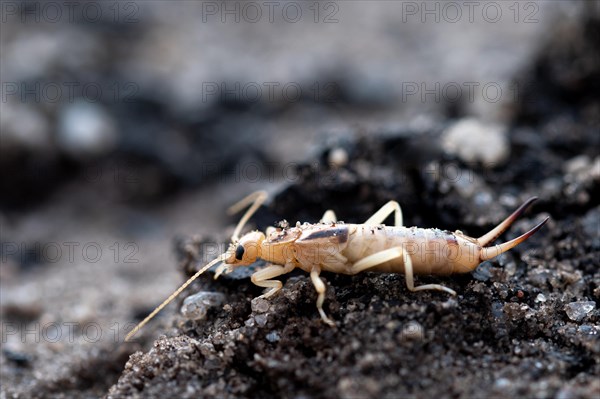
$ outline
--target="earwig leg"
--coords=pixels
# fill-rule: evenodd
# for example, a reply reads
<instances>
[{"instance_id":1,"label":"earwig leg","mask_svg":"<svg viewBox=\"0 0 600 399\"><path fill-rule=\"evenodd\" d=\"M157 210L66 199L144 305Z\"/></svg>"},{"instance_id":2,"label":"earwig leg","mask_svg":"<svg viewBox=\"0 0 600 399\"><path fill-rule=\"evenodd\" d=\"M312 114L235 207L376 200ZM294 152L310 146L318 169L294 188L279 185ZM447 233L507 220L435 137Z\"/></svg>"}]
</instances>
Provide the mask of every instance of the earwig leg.
<instances>
[{"instance_id":1,"label":"earwig leg","mask_svg":"<svg viewBox=\"0 0 600 399\"><path fill-rule=\"evenodd\" d=\"M402 257L403 259L406 283L409 290L411 291L434 290L438 290L446 292L452 295L456 295L456 292L449 288L438 284L429 284L416 287L414 285L413 270L412 260L409 254L404 251L402 247L394 247L368 256L355 263L352 267L352 275L397 258Z\"/></svg>"},{"instance_id":2,"label":"earwig leg","mask_svg":"<svg viewBox=\"0 0 600 399\"><path fill-rule=\"evenodd\" d=\"M409 254L403 251L402 247L398 247L402 255L404 255L403 260L405 272L405 277L407 288L411 291L436 290L443 291L455 296L456 292L449 288L439 284L429 284L423 285L416 287L414 286L413 269L412 260Z\"/></svg>"},{"instance_id":3,"label":"earwig leg","mask_svg":"<svg viewBox=\"0 0 600 399\"><path fill-rule=\"evenodd\" d=\"M366 221L363 223L366 225L378 225L382 224L385 219L393 212L395 217L395 226L399 227L403 226L403 217L401 208L399 204L395 201L389 201Z\"/></svg>"},{"instance_id":4,"label":"earwig leg","mask_svg":"<svg viewBox=\"0 0 600 399\"><path fill-rule=\"evenodd\" d=\"M295 268L294 263L290 263L283 266L271 264L251 275L251 281L256 285L262 287L269 288L271 289L259 297L261 298L269 298L278 292L282 287L281 281L277 280L271 280L271 279L290 272Z\"/></svg>"},{"instance_id":5,"label":"earwig leg","mask_svg":"<svg viewBox=\"0 0 600 399\"><path fill-rule=\"evenodd\" d=\"M320 315L323 321L331 326L335 326L335 323L330 319L327 316L322 308L325 297L326 287L325 285L319 276L321 269L317 267L312 269L310 274L311 280L318 294L317 303L317 308Z\"/></svg>"},{"instance_id":6,"label":"earwig leg","mask_svg":"<svg viewBox=\"0 0 600 399\"><path fill-rule=\"evenodd\" d=\"M322 223L330 223L338 221L336 215L333 210L327 210L324 214L320 221Z\"/></svg>"}]
</instances>

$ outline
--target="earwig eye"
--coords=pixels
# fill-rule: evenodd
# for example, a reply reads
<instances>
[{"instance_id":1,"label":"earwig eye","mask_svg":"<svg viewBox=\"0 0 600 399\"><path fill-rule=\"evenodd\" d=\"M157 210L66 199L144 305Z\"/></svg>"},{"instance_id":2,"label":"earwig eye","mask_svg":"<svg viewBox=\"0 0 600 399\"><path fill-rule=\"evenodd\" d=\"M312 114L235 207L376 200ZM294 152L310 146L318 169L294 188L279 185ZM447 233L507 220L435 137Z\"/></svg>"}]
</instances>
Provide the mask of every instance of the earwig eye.
<instances>
[{"instance_id":1,"label":"earwig eye","mask_svg":"<svg viewBox=\"0 0 600 399\"><path fill-rule=\"evenodd\" d=\"M235 258L238 260L242 260L245 250L243 246L242 245L238 245L235 252Z\"/></svg>"}]
</instances>

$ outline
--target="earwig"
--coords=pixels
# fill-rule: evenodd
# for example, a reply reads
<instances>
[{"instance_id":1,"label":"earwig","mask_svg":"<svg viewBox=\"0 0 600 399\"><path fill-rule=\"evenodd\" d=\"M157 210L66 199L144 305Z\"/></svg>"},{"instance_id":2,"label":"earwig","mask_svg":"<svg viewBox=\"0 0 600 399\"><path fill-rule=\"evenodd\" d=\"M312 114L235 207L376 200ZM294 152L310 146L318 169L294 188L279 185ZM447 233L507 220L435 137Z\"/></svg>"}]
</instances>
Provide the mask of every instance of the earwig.
<instances>
[{"instance_id":1,"label":"earwig","mask_svg":"<svg viewBox=\"0 0 600 399\"><path fill-rule=\"evenodd\" d=\"M251 280L255 285L269 289L260 297L269 298L283 288L281 281L273 279L299 268L309 273L318 295L316 305L322 320L332 326L336 324L328 318L323 309L326 287L319 276L322 271L354 275L363 271L372 271L404 274L409 291L437 290L456 295L454 290L439 284L414 285L413 275L446 275L472 272L483 261L490 260L525 241L548 221L548 217L523 235L502 244L490 246L537 198L530 198L495 228L478 238L468 237L460 231L450 232L437 229L411 228L403 227L402 210L396 201L391 201L386 204L362 224L347 224L337 221L335 213L329 209L318 224L297 223L295 227L289 227L286 222L279 228L269 227L266 232L254 231L238 237L246 223L267 198L266 192L258 191L248 196L229 208L228 213L236 213L250 205L234 230L228 250L200 269L153 311L126 336L127 341L199 276L214 265L221 263L216 270L214 279L225 273L229 273L238 267L250 265L260 259L267 261L267 266L251 275ZM395 226L386 226L381 223L393 213Z\"/></svg>"}]
</instances>

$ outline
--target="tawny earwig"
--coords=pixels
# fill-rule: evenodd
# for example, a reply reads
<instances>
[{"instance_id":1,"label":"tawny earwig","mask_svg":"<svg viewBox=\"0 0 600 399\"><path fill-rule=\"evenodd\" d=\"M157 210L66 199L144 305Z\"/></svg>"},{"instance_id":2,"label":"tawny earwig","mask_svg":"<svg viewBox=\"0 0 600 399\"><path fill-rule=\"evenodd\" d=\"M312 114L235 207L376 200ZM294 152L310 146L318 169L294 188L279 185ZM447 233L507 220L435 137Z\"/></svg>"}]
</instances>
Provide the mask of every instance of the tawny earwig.
<instances>
[{"instance_id":1,"label":"tawny earwig","mask_svg":"<svg viewBox=\"0 0 600 399\"><path fill-rule=\"evenodd\" d=\"M228 250L199 270L153 311L126 336L127 341L151 319L203 273L216 264L221 263L216 270L214 278L218 278L222 273L229 273L238 267L251 265L260 258L267 261L267 266L251 275L251 280L255 285L270 289L260 297L269 298L282 289L282 282L274 279L299 267L308 273L317 292L317 309L323 321L334 327L334 322L328 318L323 309L326 288L319 276L322 271L353 275L366 270L391 273L404 273L407 287L410 291L439 290L456 296L455 290L438 284L428 284L415 287L413 275L446 275L473 271L482 262L493 258L525 241L548 221L549 217L521 236L502 244L486 247L500 236L537 198L530 198L495 228L478 238L469 237L458 230L454 232L403 226L402 210L396 201L390 201L362 224L346 224L337 221L335 213L329 209L318 224L297 223L295 227L269 227L265 233L254 231L238 237L246 223L267 198L266 192L258 191L248 196L229 208L229 213L236 213L250 205L234 230ZM386 226L381 223L394 212L394 226Z\"/></svg>"}]
</instances>

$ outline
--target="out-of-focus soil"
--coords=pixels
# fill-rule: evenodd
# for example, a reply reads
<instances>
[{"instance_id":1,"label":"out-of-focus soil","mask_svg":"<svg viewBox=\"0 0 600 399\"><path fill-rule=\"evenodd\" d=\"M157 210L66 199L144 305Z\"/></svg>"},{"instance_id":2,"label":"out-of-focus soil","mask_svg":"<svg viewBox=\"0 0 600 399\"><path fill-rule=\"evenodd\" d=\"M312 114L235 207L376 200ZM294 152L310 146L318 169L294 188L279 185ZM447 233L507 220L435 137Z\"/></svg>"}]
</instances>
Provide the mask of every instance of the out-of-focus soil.
<instances>
[{"instance_id":1,"label":"out-of-focus soil","mask_svg":"<svg viewBox=\"0 0 600 399\"><path fill-rule=\"evenodd\" d=\"M302 397L523 397L592 398L600 395L600 314L597 304L600 299L599 172L598 141L599 101L595 91L598 67L572 74L565 73L569 51L566 45L556 44L527 77L534 90L530 97L540 100L540 92L549 93L541 103L524 103L509 132L510 158L490 168L446 154L439 146L443 127L421 136L402 131L335 144L322 152L321 157L298 167L298 180L287 186L253 219L260 230L278 220L317 222L325 209L333 209L345 222L361 222L387 201L394 198L402 204L406 224L462 230L475 237L490 229L529 196L540 196L538 203L501 238L502 242L520 235L548 215L552 218L538 233L511 251L482 265L472 274L447 277L419 277L419 283L432 282L445 284L459 293L455 298L439 292L408 292L402 275L367 273L351 277L326 273L322 275L327 285L326 311L338 324L334 329L322 323L315 307L316 293L307 275L296 272L285 278L283 290L270 300L255 299L262 291L245 279L222 277L214 282L210 273L198 280L188 292L203 290L225 293L226 304L210 311L204 321L191 321L181 317L147 350L134 353L119 380L109 391L109 397L133 396ZM206 242L227 242L226 234L179 240L180 268L189 277L206 259L202 252ZM331 151L340 148L347 152L350 162L340 167L326 164ZM585 26L583 36L592 35L597 26ZM139 341L143 344L151 333L146 332ZM583 51L598 51L597 44L591 47ZM568 82L557 80L567 74Z\"/></svg>"},{"instance_id":2,"label":"out-of-focus soil","mask_svg":"<svg viewBox=\"0 0 600 399\"><path fill-rule=\"evenodd\" d=\"M537 195L539 201L500 238L499 243L517 237L549 215L551 220L529 240L469 274L444 277L418 276L417 283L440 283L458 292L456 297L432 291L410 293L402 275L369 273L351 276L322 273L328 291L324 309L337 325L335 329L323 324L315 307L316 294L308 275L297 270L283 277L284 289L270 300L254 299L263 292L247 277L262 264L213 280L209 270L138 334L133 343L123 343L124 333L153 309L170 291L215 255L215 243L225 247L238 219L221 216L225 206L256 188L251 184L218 183L219 174L198 173L202 161L220 167L235 161L264 165L306 151L308 141L299 126L305 123L323 124L349 115L305 103L258 110L247 104L204 104L200 113L164 111L164 100L174 108L186 102L174 94L113 111L128 114L122 130L131 134L113 156L95 158L105 177L90 184L87 159L18 150L1 161L5 175L23 161L27 168L49 168L43 183L35 172L31 181L11 176L2 183L16 188L0 202L9 209L39 204L27 217L15 220L10 212L3 214L2 250L14 249L7 244L41 242L49 249L53 241L98 244L106 255L97 263L70 261L67 268L44 258L47 254L27 249L18 259L2 252L2 395L9 397L197 397L286 398L511 397L597 398L600 394L600 101L600 70L597 15L589 14L578 24L556 25L559 30L513 78L527 93L505 113L510 116L496 138L508 145L487 145L489 124L479 125L480 134L459 142L447 132L475 112L476 104L435 104L436 118L372 129L359 123L341 134L318 133L323 137L337 137L316 143L316 151L294 166L283 185L269 185L271 200L257 212L247 228L263 229L281 220L315 222L330 208L345 222L361 223L389 199L401 203L406 225L462 231L476 238L496 225L526 199ZM177 311L185 297L198 291L222 292L225 304L210 308L203 321L188 320ZM385 95L357 99L351 95L356 82L351 73L345 86L349 110L388 101ZM110 207L110 219L99 218L102 207ZM147 132L153 138L146 147L139 145ZM180 146L160 145L178 136ZM44 326L58 325L59 338ZM189 157L172 156L175 146ZM254 133L276 130L282 136ZM139 250L127 264L130 248ZM226 136L253 126L246 134ZM90 339L97 330L104 333L98 340ZM382 112L393 121L393 109ZM133 170L136 182L125 179ZM73 334L66 328L76 319ZM174 255L164 248L171 241ZM238 159L240 147L248 158ZM177 229L160 224L166 219ZM114 244L122 251L117 260Z\"/></svg>"}]
</instances>

